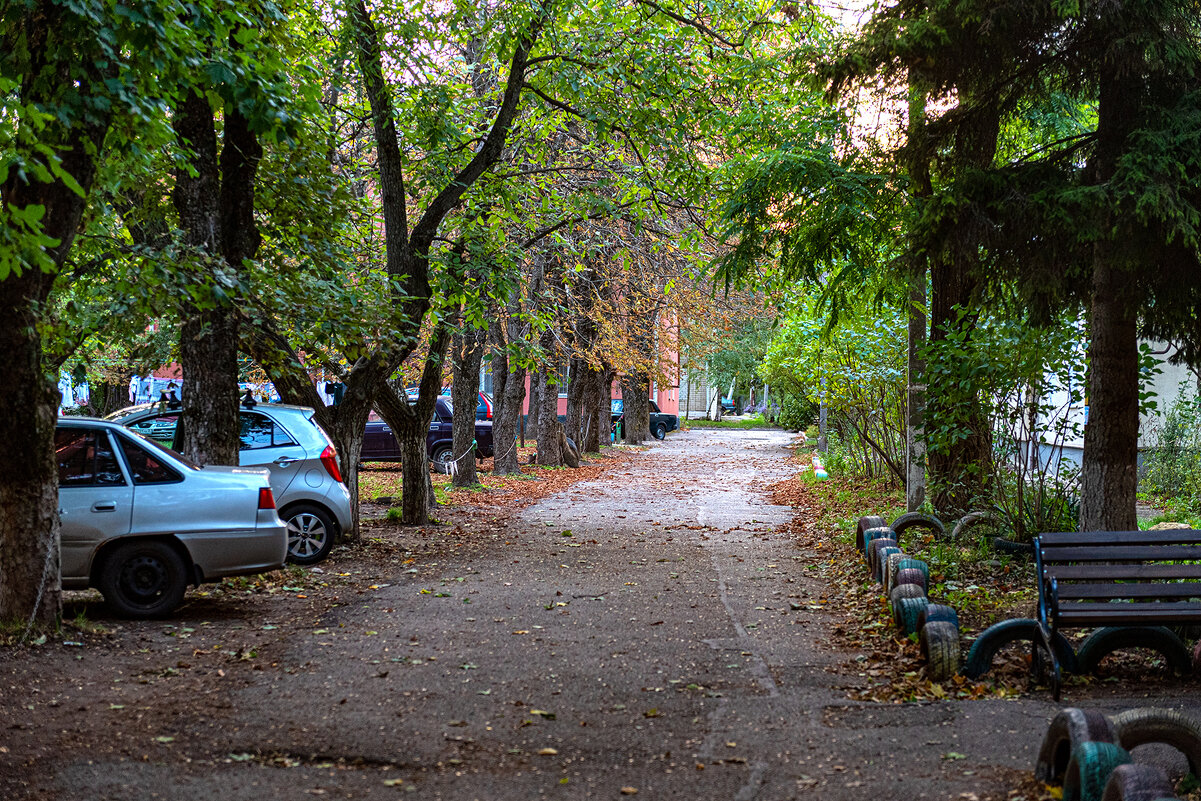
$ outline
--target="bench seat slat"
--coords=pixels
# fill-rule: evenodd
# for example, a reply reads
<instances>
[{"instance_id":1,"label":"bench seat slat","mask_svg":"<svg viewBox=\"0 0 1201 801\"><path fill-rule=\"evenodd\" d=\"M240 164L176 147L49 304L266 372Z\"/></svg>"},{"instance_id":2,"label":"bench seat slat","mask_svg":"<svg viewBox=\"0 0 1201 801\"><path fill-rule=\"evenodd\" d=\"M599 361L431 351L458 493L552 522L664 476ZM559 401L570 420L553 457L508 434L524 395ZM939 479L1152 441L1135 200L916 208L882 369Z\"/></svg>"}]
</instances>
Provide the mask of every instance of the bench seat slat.
<instances>
[{"instance_id":1,"label":"bench seat slat","mask_svg":"<svg viewBox=\"0 0 1201 801\"><path fill-rule=\"evenodd\" d=\"M1145 561L1182 560L1201 560L1201 541L1194 545L1113 545L1098 547L1091 546L1043 547L1041 556L1044 563L1069 562Z\"/></svg>"},{"instance_id":2,"label":"bench seat slat","mask_svg":"<svg viewBox=\"0 0 1201 801\"><path fill-rule=\"evenodd\" d=\"M1059 605L1058 625L1078 627L1117 624L1133 625L1190 622L1201 622L1201 604L1182 602L1115 603L1064 602Z\"/></svg>"},{"instance_id":3,"label":"bench seat slat","mask_svg":"<svg viewBox=\"0 0 1201 801\"><path fill-rule=\"evenodd\" d=\"M1048 533L1039 535L1039 541L1043 546L1098 545L1145 544L1179 544L1195 542L1201 543L1201 530L1183 529L1170 529L1166 530L1111 532L1080 532Z\"/></svg>"},{"instance_id":4,"label":"bench seat slat","mask_svg":"<svg viewBox=\"0 0 1201 801\"><path fill-rule=\"evenodd\" d=\"M1093 563L1091 564L1073 564L1069 565L1053 564L1045 566L1044 574L1061 580L1098 579L1122 579L1137 580L1201 578L1201 564L1115 564Z\"/></svg>"},{"instance_id":5,"label":"bench seat slat","mask_svg":"<svg viewBox=\"0 0 1201 801\"><path fill-rule=\"evenodd\" d=\"M1117 599L1140 598L1144 599L1163 598L1201 598L1201 583L1189 582L1124 583L1120 584L1110 583L1064 583L1058 585L1058 598L1063 599L1084 599L1088 598Z\"/></svg>"}]
</instances>

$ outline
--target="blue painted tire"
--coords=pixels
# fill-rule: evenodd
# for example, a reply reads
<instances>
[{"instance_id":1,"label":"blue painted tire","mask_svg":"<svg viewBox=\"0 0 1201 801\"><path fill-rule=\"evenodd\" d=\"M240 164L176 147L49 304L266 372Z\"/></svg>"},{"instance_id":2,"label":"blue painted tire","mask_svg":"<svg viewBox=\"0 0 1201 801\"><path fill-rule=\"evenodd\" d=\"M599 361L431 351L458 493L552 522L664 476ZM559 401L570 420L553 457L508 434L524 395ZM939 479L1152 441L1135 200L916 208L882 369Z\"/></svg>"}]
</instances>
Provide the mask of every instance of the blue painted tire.
<instances>
[{"instance_id":1,"label":"blue painted tire","mask_svg":"<svg viewBox=\"0 0 1201 801\"><path fill-rule=\"evenodd\" d=\"M957 612L954 608L948 605L938 604L929 604L920 614L918 622L918 630L927 622L942 621L953 622L958 628L959 622Z\"/></svg>"},{"instance_id":2,"label":"blue painted tire","mask_svg":"<svg viewBox=\"0 0 1201 801\"><path fill-rule=\"evenodd\" d=\"M885 518L873 515L861 517L858 522L856 528L855 543L858 550L862 551L864 547L864 532L870 529L887 528L887 522Z\"/></svg>"},{"instance_id":3,"label":"blue painted tire","mask_svg":"<svg viewBox=\"0 0 1201 801\"><path fill-rule=\"evenodd\" d=\"M895 540L884 538L871 540L867 553L867 564L873 576L878 577L877 559L881 550L885 548L890 548L895 550L889 552L900 552L900 550L896 545Z\"/></svg>"},{"instance_id":4,"label":"blue painted tire","mask_svg":"<svg viewBox=\"0 0 1201 801\"><path fill-rule=\"evenodd\" d=\"M998 650L1006 645L1019 640L1033 641L1037 638L1041 640L1037 621L1030 619L1010 619L993 625L980 634L972 644L964 665L963 675L970 679L979 678L991 669L993 658ZM1054 643L1063 672L1074 673L1078 672L1076 654L1071 645L1061 633L1056 632Z\"/></svg>"},{"instance_id":5,"label":"blue painted tire","mask_svg":"<svg viewBox=\"0 0 1201 801\"><path fill-rule=\"evenodd\" d=\"M870 558L874 542L881 540L886 540L895 545L896 541L895 535L888 529L875 529L865 532L865 537L863 551L864 559L870 562Z\"/></svg>"},{"instance_id":6,"label":"blue painted tire","mask_svg":"<svg viewBox=\"0 0 1201 801\"><path fill-rule=\"evenodd\" d=\"M893 605L894 620L898 628L907 636L921 630L918 622L921 614L929 605L928 599L923 596L901 597Z\"/></svg>"}]
</instances>

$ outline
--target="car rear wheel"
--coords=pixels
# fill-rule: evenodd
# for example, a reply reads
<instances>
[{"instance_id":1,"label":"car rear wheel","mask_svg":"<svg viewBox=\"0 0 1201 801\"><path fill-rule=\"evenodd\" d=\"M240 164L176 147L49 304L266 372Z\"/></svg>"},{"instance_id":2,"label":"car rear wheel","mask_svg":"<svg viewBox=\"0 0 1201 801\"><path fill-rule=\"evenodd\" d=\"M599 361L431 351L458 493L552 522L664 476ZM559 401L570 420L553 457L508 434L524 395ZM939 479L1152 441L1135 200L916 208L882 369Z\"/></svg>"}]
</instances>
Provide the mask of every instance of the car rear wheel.
<instances>
[{"instance_id":1,"label":"car rear wheel","mask_svg":"<svg viewBox=\"0 0 1201 801\"><path fill-rule=\"evenodd\" d=\"M166 617L182 602L187 586L187 568L184 560L174 548L164 542L156 540L130 541L116 548L105 560L99 576L98 586L109 608L118 615L132 618L149 619Z\"/></svg>"},{"instance_id":2,"label":"car rear wheel","mask_svg":"<svg viewBox=\"0 0 1201 801\"><path fill-rule=\"evenodd\" d=\"M658 440L664 440L667 432L666 427L663 423L657 423L652 429L653 436Z\"/></svg>"},{"instance_id":3,"label":"car rear wheel","mask_svg":"<svg viewBox=\"0 0 1201 801\"><path fill-rule=\"evenodd\" d=\"M295 564L308 565L323 561L328 555L333 546L335 527L332 519L326 510L311 504L302 504L287 508L281 516L286 525L288 534L288 552L287 561Z\"/></svg>"}]
</instances>

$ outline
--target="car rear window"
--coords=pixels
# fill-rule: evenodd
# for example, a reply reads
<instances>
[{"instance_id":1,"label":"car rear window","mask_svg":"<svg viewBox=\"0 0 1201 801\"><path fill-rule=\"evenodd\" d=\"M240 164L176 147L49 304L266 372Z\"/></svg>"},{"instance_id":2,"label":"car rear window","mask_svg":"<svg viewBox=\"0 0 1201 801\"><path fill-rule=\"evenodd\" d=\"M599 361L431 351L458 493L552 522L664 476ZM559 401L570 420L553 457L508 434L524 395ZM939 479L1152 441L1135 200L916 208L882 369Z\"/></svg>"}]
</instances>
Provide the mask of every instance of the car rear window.
<instances>
[{"instance_id":1,"label":"car rear window","mask_svg":"<svg viewBox=\"0 0 1201 801\"><path fill-rule=\"evenodd\" d=\"M260 413L242 412L240 416L240 449L245 450L250 450L296 444L295 439L289 433L270 418Z\"/></svg>"},{"instance_id":2,"label":"car rear window","mask_svg":"<svg viewBox=\"0 0 1201 801\"><path fill-rule=\"evenodd\" d=\"M55 434L55 449L60 487L105 486L122 485L126 483L106 432L89 429L71 428L57 428Z\"/></svg>"},{"instance_id":3,"label":"car rear window","mask_svg":"<svg viewBox=\"0 0 1201 801\"><path fill-rule=\"evenodd\" d=\"M182 480L182 476L165 462L158 454L153 454L141 445L130 440L122 439L120 443L133 477L133 481L135 485L174 483Z\"/></svg>"}]
</instances>

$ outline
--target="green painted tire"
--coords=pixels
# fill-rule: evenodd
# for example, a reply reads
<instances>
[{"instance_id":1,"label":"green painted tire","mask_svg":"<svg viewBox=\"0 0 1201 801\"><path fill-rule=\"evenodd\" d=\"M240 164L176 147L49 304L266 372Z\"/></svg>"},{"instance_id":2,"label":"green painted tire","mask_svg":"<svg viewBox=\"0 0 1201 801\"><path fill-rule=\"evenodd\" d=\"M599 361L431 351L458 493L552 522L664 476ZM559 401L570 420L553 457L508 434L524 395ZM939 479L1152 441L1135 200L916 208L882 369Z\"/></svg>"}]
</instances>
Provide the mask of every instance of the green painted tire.
<instances>
[{"instance_id":1,"label":"green painted tire","mask_svg":"<svg viewBox=\"0 0 1201 801\"><path fill-rule=\"evenodd\" d=\"M919 622L920 618L930 604L925 596L901 597L893 607L894 619L898 628L907 636L921 630ZM899 585L903 586L913 586L911 585Z\"/></svg>"},{"instance_id":2,"label":"green painted tire","mask_svg":"<svg viewBox=\"0 0 1201 801\"><path fill-rule=\"evenodd\" d=\"M976 679L988 672L991 668L993 659L998 650L1008 644L1018 640L1032 641L1041 637L1037 621L1030 619L1011 619L998 622L981 633L972 644L965 662L963 675L970 679ZM1077 673L1076 654L1069 641L1061 633L1056 632L1054 642L1058 658L1064 672Z\"/></svg>"},{"instance_id":3,"label":"green painted tire","mask_svg":"<svg viewBox=\"0 0 1201 801\"><path fill-rule=\"evenodd\" d=\"M1073 750L1063 782L1063 801L1101 801L1107 784L1113 771L1120 765L1132 763L1130 754L1119 746L1109 743L1089 741L1080 744Z\"/></svg>"},{"instance_id":4,"label":"green painted tire","mask_svg":"<svg viewBox=\"0 0 1201 801\"><path fill-rule=\"evenodd\" d=\"M1040 746L1034 773L1036 779L1045 783L1062 784L1072 754L1078 746L1086 742L1118 743L1118 735L1112 722L1098 710L1082 709L1069 707L1061 710L1052 718Z\"/></svg>"}]
</instances>

